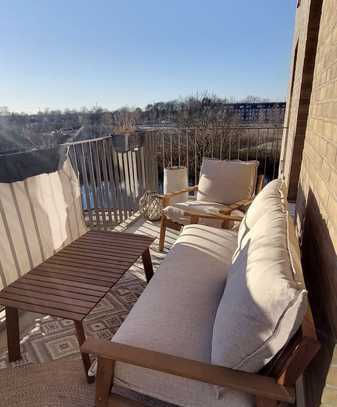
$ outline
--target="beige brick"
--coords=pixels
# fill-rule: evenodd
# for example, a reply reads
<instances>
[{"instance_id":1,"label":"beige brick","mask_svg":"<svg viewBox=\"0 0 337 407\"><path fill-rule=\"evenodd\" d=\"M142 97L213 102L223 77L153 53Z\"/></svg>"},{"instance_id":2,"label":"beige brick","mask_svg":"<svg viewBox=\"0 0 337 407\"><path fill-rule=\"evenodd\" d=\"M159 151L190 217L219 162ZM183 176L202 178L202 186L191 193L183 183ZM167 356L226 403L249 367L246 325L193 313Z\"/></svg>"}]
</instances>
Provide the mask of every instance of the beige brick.
<instances>
[{"instance_id":1,"label":"beige brick","mask_svg":"<svg viewBox=\"0 0 337 407\"><path fill-rule=\"evenodd\" d=\"M324 403L329 403L330 406L332 402L333 403L332 406L337 406L337 389L329 387L326 387L323 392L321 402Z\"/></svg>"},{"instance_id":2,"label":"beige brick","mask_svg":"<svg viewBox=\"0 0 337 407\"><path fill-rule=\"evenodd\" d=\"M327 385L336 387L337 390L337 367L330 367L327 377L326 382Z\"/></svg>"},{"instance_id":3,"label":"beige brick","mask_svg":"<svg viewBox=\"0 0 337 407\"><path fill-rule=\"evenodd\" d=\"M327 184L329 183L329 182L331 171L330 165L325 161L323 161L322 164L321 168L321 172L320 173L323 181Z\"/></svg>"},{"instance_id":4,"label":"beige brick","mask_svg":"<svg viewBox=\"0 0 337 407\"><path fill-rule=\"evenodd\" d=\"M337 192L336 188L337 184L337 171L333 170L332 170L330 175L330 179L329 188L331 193L335 195L335 198L337 198Z\"/></svg>"},{"instance_id":5,"label":"beige brick","mask_svg":"<svg viewBox=\"0 0 337 407\"><path fill-rule=\"evenodd\" d=\"M337 222L336 218L333 218L329 217L328 222L328 228L330 237L335 253L337 253ZM331 261L335 261L337 260L333 260Z\"/></svg>"},{"instance_id":6,"label":"beige brick","mask_svg":"<svg viewBox=\"0 0 337 407\"><path fill-rule=\"evenodd\" d=\"M319 197L319 198L322 204L323 204L326 208L328 204L329 192L329 191L325 183L320 176L318 177L319 181L317 182L316 189L318 193Z\"/></svg>"},{"instance_id":7,"label":"beige brick","mask_svg":"<svg viewBox=\"0 0 337 407\"><path fill-rule=\"evenodd\" d=\"M332 358L332 363L336 364L337 366L337 346L334 346L334 348Z\"/></svg>"},{"instance_id":8,"label":"beige brick","mask_svg":"<svg viewBox=\"0 0 337 407\"><path fill-rule=\"evenodd\" d=\"M337 147L334 145L330 143L329 142L327 149L327 156L326 158L329 162L335 168L337 168L337 162L336 164L337 154Z\"/></svg>"},{"instance_id":9,"label":"beige brick","mask_svg":"<svg viewBox=\"0 0 337 407\"><path fill-rule=\"evenodd\" d=\"M320 138L319 141L320 152L321 156L325 157L324 156L326 155L327 145L327 141L324 139Z\"/></svg>"},{"instance_id":10,"label":"beige brick","mask_svg":"<svg viewBox=\"0 0 337 407\"><path fill-rule=\"evenodd\" d=\"M331 216L331 221L333 221L335 220L337 225L337 200L334 193L330 193L329 196L327 208L328 214L330 218Z\"/></svg>"}]
</instances>

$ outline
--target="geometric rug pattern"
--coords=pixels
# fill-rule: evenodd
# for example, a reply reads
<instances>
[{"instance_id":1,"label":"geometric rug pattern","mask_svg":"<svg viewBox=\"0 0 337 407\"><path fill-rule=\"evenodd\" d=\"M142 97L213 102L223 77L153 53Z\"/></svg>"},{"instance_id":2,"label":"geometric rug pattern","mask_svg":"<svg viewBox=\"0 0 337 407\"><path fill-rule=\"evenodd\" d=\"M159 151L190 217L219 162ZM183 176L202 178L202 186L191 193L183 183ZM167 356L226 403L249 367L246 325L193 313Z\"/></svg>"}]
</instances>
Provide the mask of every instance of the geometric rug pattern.
<instances>
[{"instance_id":1,"label":"geometric rug pattern","mask_svg":"<svg viewBox=\"0 0 337 407\"><path fill-rule=\"evenodd\" d=\"M36 315L31 326L22 334L20 339L22 360L13 364L19 366L31 363L41 363L58 360L62 358L80 358L78 341L75 335L75 330L73 321L63 319L44 315ZM145 282L141 279L128 272L120 281L97 305L84 321L84 327L86 335L94 336L103 339L110 340L113 335L121 324L145 287ZM7 350L3 350L0 356L0 368L4 368L9 366Z\"/></svg>"},{"instance_id":2,"label":"geometric rug pattern","mask_svg":"<svg viewBox=\"0 0 337 407\"><path fill-rule=\"evenodd\" d=\"M32 314L32 323L20 335L22 361L8 363L8 354L6 348L0 349L0 368L15 367L37 363L42 363L64 359L71 360L80 359L78 342L76 338L74 325L72 321L44 315ZM101 339L110 340L119 327L146 286L142 262L140 258L123 277L96 306L83 322L86 335L94 336ZM143 220L136 229L134 225L132 232L152 236L156 238L150 249L153 265L155 271L178 236L179 232L168 230L165 249L162 254L158 250L159 224Z\"/></svg>"}]
</instances>

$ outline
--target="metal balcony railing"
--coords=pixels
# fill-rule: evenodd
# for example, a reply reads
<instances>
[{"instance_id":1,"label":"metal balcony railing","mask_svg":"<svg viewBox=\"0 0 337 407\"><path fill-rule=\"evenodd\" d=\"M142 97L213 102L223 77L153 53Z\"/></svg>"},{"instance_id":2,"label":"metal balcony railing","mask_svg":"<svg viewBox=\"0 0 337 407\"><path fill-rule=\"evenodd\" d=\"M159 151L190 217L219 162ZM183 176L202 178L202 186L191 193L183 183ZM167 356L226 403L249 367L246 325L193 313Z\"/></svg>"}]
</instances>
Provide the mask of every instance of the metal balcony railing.
<instances>
[{"instance_id":1,"label":"metal balcony railing","mask_svg":"<svg viewBox=\"0 0 337 407\"><path fill-rule=\"evenodd\" d=\"M146 174L144 156L144 147L118 153L113 145L111 137L82 141L69 144L69 154L74 169L78 175L81 187L82 203L85 219L89 226L106 229L121 223L131 217L138 208L138 200L146 188L145 180Z\"/></svg>"},{"instance_id":2,"label":"metal balcony railing","mask_svg":"<svg viewBox=\"0 0 337 407\"><path fill-rule=\"evenodd\" d=\"M162 192L163 178L163 169L168 166L187 166L190 186L198 183L200 168L203 157L218 159L259 160L259 173L264 174L267 181L278 177L281 143L284 127L239 127L215 126L205 128L178 128L146 129L143 144L126 151L118 151L111 137L83 141L69 144L69 153L75 170L78 174L80 181L82 196L82 201L85 218L89 226L105 229L116 225L130 218L138 209L138 202L141 195L147 190Z\"/></svg>"},{"instance_id":3,"label":"metal balcony railing","mask_svg":"<svg viewBox=\"0 0 337 407\"><path fill-rule=\"evenodd\" d=\"M150 144L154 145L152 149L157 165L157 169L158 173L156 177L158 181L157 188L161 191L163 176L163 168L170 166L186 166L188 169L188 176L190 185L194 185L198 183L201 164L203 157L218 159L239 160L258 160L260 164L259 167L259 173L264 175L267 182L277 177L280 158L281 145L284 127L235 127L221 126L203 129L204 128L192 128L155 130L148 132L148 137L152 139Z\"/></svg>"}]
</instances>

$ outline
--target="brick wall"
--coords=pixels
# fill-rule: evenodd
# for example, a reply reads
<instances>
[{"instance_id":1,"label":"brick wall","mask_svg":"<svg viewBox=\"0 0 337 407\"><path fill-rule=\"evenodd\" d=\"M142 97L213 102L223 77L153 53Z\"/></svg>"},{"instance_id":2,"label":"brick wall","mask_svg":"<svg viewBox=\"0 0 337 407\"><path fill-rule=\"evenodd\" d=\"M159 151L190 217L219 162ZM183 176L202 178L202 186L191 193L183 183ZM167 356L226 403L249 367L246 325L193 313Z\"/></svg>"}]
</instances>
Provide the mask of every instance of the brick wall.
<instances>
[{"instance_id":1,"label":"brick wall","mask_svg":"<svg viewBox=\"0 0 337 407\"><path fill-rule=\"evenodd\" d=\"M289 190L289 199L295 202L297 193L297 188L302 159L302 154L307 122L311 93L319 27L321 10L322 0L302 0L296 14L295 29L293 43L291 75L289 83L288 100L285 117L285 127L288 127L284 134L281 156L281 166L280 170L286 178Z\"/></svg>"},{"instance_id":2,"label":"brick wall","mask_svg":"<svg viewBox=\"0 0 337 407\"><path fill-rule=\"evenodd\" d=\"M307 126L305 137L297 200L297 210L299 217L299 227L301 234L308 233L317 246L316 259L322 267L319 285L325 288L323 305L326 309L327 322L336 339L337 336L337 264L336 260L337 244L337 0L324 0L323 4L312 90ZM302 243L310 244L307 241Z\"/></svg>"},{"instance_id":3,"label":"brick wall","mask_svg":"<svg viewBox=\"0 0 337 407\"><path fill-rule=\"evenodd\" d=\"M286 125L289 124L288 140L284 136L284 160L283 173L289 186L289 198L296 198L297 222L299 235L302 242L302 252L305 275L319 336L323 346L319 355L311 366L306 376L307 406L318 406L322 400L322 405L337 406L337 358L334 349L337 336L337 162L337 0L302 0L297 15L294 42L294 50L298 42L297 69L292 94L288 102L288 110L286 116Z\"/></svg>"}]
</instances>

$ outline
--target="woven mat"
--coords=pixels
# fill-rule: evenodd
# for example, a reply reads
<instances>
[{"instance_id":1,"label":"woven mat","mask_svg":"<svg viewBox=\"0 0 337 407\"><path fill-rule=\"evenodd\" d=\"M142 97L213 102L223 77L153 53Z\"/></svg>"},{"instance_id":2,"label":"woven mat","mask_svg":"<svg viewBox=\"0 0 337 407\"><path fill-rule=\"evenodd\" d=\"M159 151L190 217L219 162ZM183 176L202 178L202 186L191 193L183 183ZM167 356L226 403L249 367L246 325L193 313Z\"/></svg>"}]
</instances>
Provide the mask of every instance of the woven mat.
<instances>
[{"instance_id":1,"label":"woven mat","mask_svg":"<svg viewBox=\"0 0 337 407\"><path fill-rule=\"evenodd\" d=\"M95 384L87 384L83 371L82 361L77 360L71 361L60 361L33 365L29 365L17 368L8 368L0 370L0 406L9 407L95 407ZM114 392L122 395L130 399L139 401L143 403L145 407L175 407L174 405L167 403L124 389L118 388L114 388Z\"/></svg>"},{"instance_id":2,"label":"woven mat","mask_svg":"<svg viewBox=\"0 0 337 407\"><path fill-rule=\"evenodd\" d=\"M33 365L17 368L9 368L0 370L0 382L1 396L0 405L8 407L94 407L94 403L95 385L88 385L85 378L81 361L60 361L37 365Z\"/></svg>"}]
</instances>

